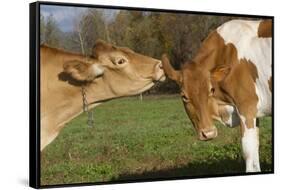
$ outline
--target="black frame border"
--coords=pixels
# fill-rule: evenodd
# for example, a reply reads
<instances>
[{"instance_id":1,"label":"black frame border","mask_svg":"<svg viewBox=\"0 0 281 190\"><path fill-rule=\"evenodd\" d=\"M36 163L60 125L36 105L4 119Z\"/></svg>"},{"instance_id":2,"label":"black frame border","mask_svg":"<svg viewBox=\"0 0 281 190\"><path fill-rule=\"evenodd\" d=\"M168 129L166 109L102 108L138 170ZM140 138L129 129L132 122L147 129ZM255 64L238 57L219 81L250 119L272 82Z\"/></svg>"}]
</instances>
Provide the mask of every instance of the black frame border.
<instances>
[{"instance_id":1,"label":"black frame border","mask_svg":"<svg viewBox=\"0 0 281 190\"><path fill-rule=\"evenodd\" d=\"M35 188L43 188L70 187L100 185L120 184L125 183L154 182L155 181L180 180L204 178L227 177L243 176L267 174L274 174L275 164L274 159L275 155L274 136L275 136L274 129L275 124L274 119L274 83L275 85L274 78L274 25L275 25L274 16L264 15L255 15L232 13L204 12L200 11L176 10L152 8L130 7L123 6L101 5L56 2L40 1L29 4L29 45L30 52L29 55L30 62L29 69L30 74L29 79L29 141L29 186ZM189 176L181 177L159 178L150 178L131 180L123 180L104 182L71 183L71 184L41 185L40 181L41 176L40 163L40 89L40 5L60 6L81 7L94 8L136 11L145 11L167 13L189 14L200 15L226 16L267 19L271 19L273 23L272 28L272 106L272 166L271 171L250 173L218 174Z\"/></svg>"},{"instance_id":2,"label":"black frame border","mask_svg":"<svg viewBox=\"0 0 281 190\"><path fill-rule=\"evenodd\" d=\"M29 186L36 188L40 188L40 144L40 3L37 2L29 4L30 19L29 20L30 24L29 29L29 38L30 42L29 46L30 50L29 55L30 62L29 69L29 113Z\"/></svg>"}]
</instances>

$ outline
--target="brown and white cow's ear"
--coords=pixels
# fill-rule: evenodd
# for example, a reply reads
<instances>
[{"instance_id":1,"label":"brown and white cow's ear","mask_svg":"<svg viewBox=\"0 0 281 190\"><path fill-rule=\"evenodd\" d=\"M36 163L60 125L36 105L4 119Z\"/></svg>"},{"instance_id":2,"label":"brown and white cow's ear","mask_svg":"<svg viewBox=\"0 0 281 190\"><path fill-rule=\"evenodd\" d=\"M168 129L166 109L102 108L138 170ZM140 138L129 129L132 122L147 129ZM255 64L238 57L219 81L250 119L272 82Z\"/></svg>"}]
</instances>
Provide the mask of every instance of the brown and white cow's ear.
<instances>
[{"instance_id":1,"label":"brown and white cow's ear","mask_svg":"<svg viewBox=\"0 0 281 190\"><path fill-rule=\"evenodd\" d=\"M220 66L216 68L211 71L211 79L217 82L219 82L225 79L225 77L229 74L231 70L231 66L227 65L223 65L221 66Z\"/></svg>"},{"instance_id":2,"label":"brown and white cow's ear","mask_svg":"<svg viewBox=\"0 0 281 190\"><path fill-rule=\"evenodd\" d=\"M162 57L162 61L163 69L165 73L170 79L175 81L176 82L180 85L182 84L182 75L180 71L176 71L171 65L169 60L166 54L163 54Z\"/></svg>"},{"instance_id":3,"label":"brown and white cow's ear","mask_svg":"<svg viewBox=\"0 0 281 190\"><path fill-rule=\"evenodd\" d=\"M63 66L64 72L68 74L73 78L79 81L91 81L100 76L103 75L104 71L104 68L100 65L95 63L93 64L85 62L78 60L72 60L72 61L65 62Z\"/></svg>"}]
</instances>

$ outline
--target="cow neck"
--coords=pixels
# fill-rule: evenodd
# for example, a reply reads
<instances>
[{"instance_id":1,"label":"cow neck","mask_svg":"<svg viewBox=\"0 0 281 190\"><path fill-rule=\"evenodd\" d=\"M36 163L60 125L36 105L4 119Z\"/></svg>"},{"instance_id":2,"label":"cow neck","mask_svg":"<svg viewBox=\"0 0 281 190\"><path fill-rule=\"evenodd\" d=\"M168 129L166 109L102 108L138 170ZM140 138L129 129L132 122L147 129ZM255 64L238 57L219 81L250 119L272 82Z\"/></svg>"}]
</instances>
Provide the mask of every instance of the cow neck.
<instances>
[{"instance_id":1,"label":"cow neck","mask_svg":"<svg viewBox=\"0 0 281 190\"><path fill-rule=\"evenodd\" d=\"M219 56L222 60L225 55L224 55L223 51L207 50L209 51L206 51L200 50L198 54L194 57L193 62L196 66L198 68L203 71L203 70L210 73L216 68L224 64L223 63L223 62L216 61L218 60L215 58ZM216 90L216 94L215 98L225 104L233 106L234 104L233 100L226 89L225 89L223 81L220 82L212 81L213 86ZM219 49L224 49L223 42L220 38L220 42L221 48ZM236 57L236 52L233 53L228 56L231 57Z\"/></svg>"},{"instance_id":2,"label":"cow neck","mask_svg":"<svg viewBox=\"0 0 281 190\"><path fill-rule=\"evenodd\" d=\"M203 69L210 71L221 65L228 64L232 64L235 62L232 60L236 60L238 59L236 50L232 43L227 43L226 45L225 41L217 31L214 31L204 40L201 46L201 47L196 55L193 59L194 62Z\"/></svg>"},{"instance_id":3,"label":"cow neck","mask_svg":"<svg viewBox=\"0 0 281 190\"><path fill-rule=\"evenodd\" d=\"M95 105L107 100L112 99L115 97L114 93L113 93L105 82L102 78L95 79L95 82L85 85L83 87L85 91L87 101L90 107L95 106ZM82 89L82 86L81 87Z\"/></svg>"}]
</instances>

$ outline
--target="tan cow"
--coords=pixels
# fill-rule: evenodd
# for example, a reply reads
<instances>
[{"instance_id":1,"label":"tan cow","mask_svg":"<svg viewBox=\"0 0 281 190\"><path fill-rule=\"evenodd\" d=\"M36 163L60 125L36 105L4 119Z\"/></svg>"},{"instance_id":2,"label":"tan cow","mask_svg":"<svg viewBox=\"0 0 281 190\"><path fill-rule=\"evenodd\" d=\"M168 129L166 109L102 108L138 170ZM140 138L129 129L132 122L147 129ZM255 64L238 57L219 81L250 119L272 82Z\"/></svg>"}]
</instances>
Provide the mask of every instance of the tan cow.
<instances>
[{"instance_id":1,"label":"tan cow","mask_svg":"<svg viewBox=\"0 0 281 190\"><path fill-rule=\"evenodd\" d=\"M98 40L93 49L93 57L87 57L77 54L63 51L45 46L41 46L40 51L41 87L41 150L54 140L66 123L81 113L83 108L82 93L82 86L85 90L87 100L91 108L104 101L119 97L134 95L141 93L149 89L154 85L156 81L163 81L165 77L160 60L154 59L137 53L127 48L114 46Z\"/></svg>"},{"instance_id":2,"label":"tan cow","mask_svg":"<svg viewBox=\"0 0 281 190\"><path fill-rule=\"evenodd\" d=\"M272 62L271 56L272 26L271 20L259 21L232 20L222 25L208 35L192 62L184 64L181 70L177 71L172 68L167 57L163 56L162 61L164 69L168 77L175 81L180 85L182 98L185 109L193 124L200 140L208 140L217 137L217 130L212 121L212 118L225 122L219 109L227 113L238 113L241 128L243 156L246 161L246 172L260 172L259 153L259 130L256 123L257 118L264 116L271 115L272 105L272 96L271 92L272 88L271 66Z\"/></svg>"}]
</instances>

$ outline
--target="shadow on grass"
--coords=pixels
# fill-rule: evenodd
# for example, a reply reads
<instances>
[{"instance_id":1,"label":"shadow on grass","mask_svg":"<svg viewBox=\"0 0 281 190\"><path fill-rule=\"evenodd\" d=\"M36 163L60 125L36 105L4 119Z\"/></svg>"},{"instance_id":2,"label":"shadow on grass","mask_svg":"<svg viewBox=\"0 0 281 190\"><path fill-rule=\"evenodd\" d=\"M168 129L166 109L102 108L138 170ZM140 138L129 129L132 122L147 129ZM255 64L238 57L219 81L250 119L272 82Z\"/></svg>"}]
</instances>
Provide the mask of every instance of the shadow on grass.
<instances>
[{"instance_id":1,"label":"shadow on grass","mask_svg":"<svg viewBox=\"0 0 281 190\"><path fill-rule=\"evenodd\" d=\"M173 168L157 169L135 173L124 173L115 178L111 179L114 181L138 180L161 179L189 178L213 176L234 175L245 174L244 161L242 160L232 160L226 159L228 160L222 160L206 162L202 163L203 162L190 163L177 168ZM261 163L262 172L268 172L266 173L272 172L272 165L268 163Z\"/></svg>"}]
</instances>

